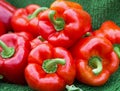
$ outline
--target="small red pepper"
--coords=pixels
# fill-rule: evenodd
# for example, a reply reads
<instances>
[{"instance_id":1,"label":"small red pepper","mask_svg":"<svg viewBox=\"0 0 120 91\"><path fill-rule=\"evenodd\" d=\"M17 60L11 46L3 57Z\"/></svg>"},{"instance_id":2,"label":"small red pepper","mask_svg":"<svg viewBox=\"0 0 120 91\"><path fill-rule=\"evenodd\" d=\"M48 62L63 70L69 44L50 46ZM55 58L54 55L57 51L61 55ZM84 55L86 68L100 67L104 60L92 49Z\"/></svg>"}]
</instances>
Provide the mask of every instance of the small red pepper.
<instances>
[{"instance_id":1,"label":"small red pepper","mask_svg":"<svg viewBox=\"0 0 120 91\"><path fill-rule=\"evenodd\" d=\"M91 30L91 18L89 14L85 11L83 9L69 8L65 10L61 13L59 13L61 8L64 8L64 7L60 6L62 7L60 8L55 9L57 10L52 10L50 9L45 11L38 15L39 21L39 28L38 26L40 33L40 34L42 37L53 45L55 46L59 46L67 48L71 47L71 46L87 32ZM70 4L70 1L69 2Z\"/></svg>"},{"instance_id":2,"label":"small red pepper","mask_svg":"<svg viewBox=\"0 0 120 91\"><path fill-rule=\"evenodd\" d=\"M71 50L72 55L76 62L77 75L76 77L78 80L79 81L92 86L100 86L106 83L108 80L110 76L111 75L118 69L119 65L119 60L113 49L113 47L110 41L105 38L101 37L97 37L89 36L91 37L87 37L83 39L84 40L78 42Z\"/></svg>"},{"instance_id":3,"label":"small red pepper","mask_svg":"<svg viewBox=\"0 0 120 91\"><path fill-rule=\"evenodd\" d=\"M28 57L28 65L25 70L25 77L27 82L29 86L35 90L40 91L64 91L65 87L67 84L69 85L73 83L74 82L75 74L76 74L75 65L74 61L70 53L65 49L61 47L53 47L51 44L47 43L43 43L32 49Z\"/></svg>"},{"instance_id":4,"label":"small red pepper","mask_svg":"<svg viewBox=\"0 0 120 91\"><path fill-rule=\"evenodd\" d=\"M105 21L98 30L97 30L92 33L92 35L97 36L104 37L111 41L112 45L113 43L114 50L117 54L120 59L120 27L116 25L113 21Z\"/></svg>"},{"instance_id":5,"label":"small red pepper","mask_svg":"<svg viewBox=\"0 0 120 91\"><path fill-rule=\"evenodd\" d=\"M36 47L42 43L47 43L49 42L45 40L40 36L37 37L30 41L31 46L31 50L32 49Z\"/></svg>"},{"instance_id":6,"label":"small red pepper","mask_svg":"<svg viewBox=\"0 0 120 91\"><path fill-rule=\"evenodd\" d=\"M4 0L0 0L0 20L4 25L6 29L7 30L10 31L8 30L12 30L11 23L10 24L11 18L13 15L13 14L16 10L16 8L12 5L6 1ZM8 31L6 31L6 32L7 32Z\"/></svg>"},{"instance_id":7,"label":"small red pepper","mask_svg":"<svg viewBox=\"0 0 120 91\"><path fill-rule=\"evenodd\" d=\"M31 4L27 6L25 7L27 8L19 8L14 14L11 21L12 26L15 32L21 32L22 31L31 33L34 37L37 37L39 34L39 32L37 28L38 24L38 21L37 14L42 11L48 9L45 7L41 7L35 4Z\"/></svg>"},{"instance_id":8,"label":"small red pepper","mask_svg":"<svg viewBox=\"0 0 120 91\"><path fill-rule=\"evenodd\" d=\"M27 64L27 60L30 49L30 45L29 41L28 41L23 37L19 36L18 34L12 33L7 33L9 34L5 34L1 36L0 37L0 74L3 78L3 80L13 83L20 84L24 84L26 82L24 76L24 70Z\"/></svg>"}]
</instances>

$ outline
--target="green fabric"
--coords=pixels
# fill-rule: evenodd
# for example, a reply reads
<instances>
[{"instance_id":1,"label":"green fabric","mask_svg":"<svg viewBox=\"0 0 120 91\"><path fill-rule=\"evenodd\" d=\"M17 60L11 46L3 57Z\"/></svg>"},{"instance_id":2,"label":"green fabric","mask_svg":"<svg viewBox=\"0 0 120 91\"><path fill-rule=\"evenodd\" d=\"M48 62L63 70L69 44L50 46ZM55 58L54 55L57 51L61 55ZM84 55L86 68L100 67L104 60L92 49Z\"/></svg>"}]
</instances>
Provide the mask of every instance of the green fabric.
<instances>
[{"instance_id":1,"label":"green fabric","mask_svg":"<svg viewBox=\"0 0 120 91\"><path fill-rule=\"evenodd\" d=\"M107 20L111 20L115 22L116 24L120 26L120 0L71 0L79 3L80 3L87 12L91 15L92 19L92 25L94 30L99 28L102 23ZM82 89L84 90L82 91L120 91L120 68L112 75L111 76L107 83L102 86L98 87L93 87L80 83L79 84L76 80L74 84L77 86L78 86ZM35 4L39 4L41 6L48 6L49 8L50 4L55 0L6 0L8 1L15 6L19 8L21 7L25 7L26 5L34 3ZM34 91L27 86L28 85L24 86L20 86L15 84L11 84L5 83L1 81L0 84L0 91Z\"/></svg>"}]
</instances>

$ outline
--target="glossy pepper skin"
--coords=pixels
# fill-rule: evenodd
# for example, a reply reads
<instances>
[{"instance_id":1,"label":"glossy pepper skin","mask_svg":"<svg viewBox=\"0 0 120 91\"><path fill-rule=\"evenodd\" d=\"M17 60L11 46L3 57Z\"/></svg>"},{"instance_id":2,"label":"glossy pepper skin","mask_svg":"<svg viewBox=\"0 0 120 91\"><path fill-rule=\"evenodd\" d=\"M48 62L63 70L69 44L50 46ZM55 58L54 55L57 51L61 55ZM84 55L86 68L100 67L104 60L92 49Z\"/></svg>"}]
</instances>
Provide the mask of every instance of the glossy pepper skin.
<instances>
[{"instance_id":1,"label":"glossy pepper skin","mask_svg":"<svg viewBox=\"0 0 120 91\"><path fill-rule=\"evenodd\" d=\"M5 34L1 36L0 37L0 54L1 52L0 57L0 75L4 76L3 77L3 80L11 83L21 84L25 84L26 82L24 76L24 70L27 64L27 59L30 49L30 45L29 41L27 41L24 37L17 35L19 34L13 33L7 33L9 34Z\"/></svg>"},{"instance_id":2,"label":"glossy pepper skin","mask_svg":"<svg viewBox=\"0 0 120 91\"><path fill-rule=\"evenodd\" d=\"M12 30L11 23L10 24L11 18L13 15L13 14L16 10L16 8L12 5L6 1L4 0L0 0L0 23L1 21L4 25L7 31L6 32L10 30Z\"/></svg>"},{"instance_id":3,"label":"glossy pepper skin","mask_svg":"<svg viewBox=\"0 0 120 91\"><path fill-rule=\"evenodd\" d=\"M65 87L67 84L69 85L73 83L74 82L75 74L76 74L75 65L74 61L70 53L65 49L61 47L53 47L51 44L47 43L43 43L32 49L28 57L28 64L25 70L25 74L26 80L29 86L35 90L40 91L64 91ZM57 66L56 68L55 65ZM54 66L55 68L54 70Z\"/></svg>"},{"instance_id":4,"label":"glossy pepper skin","mask_svg":"<svg viewBox=\"0 0 120 91\"><path fill-rule=\"evenodd\" d=\"M31 33L34 37L37 37L39 34L39 32L37 28L38 24L38 20L37 15L41 10L40 9L41 7L39 5L33 4L31 4L29 5L24 8L19 8L14 14L11 21L12 26L14 31L17 32L21 32L22 31ZM38 10L39 9L39 12L36 12L36 10Z\"/></svg>"},{"instance_id":5,"label":"glossy pepper skin","mask_svg":"<svg viewBox=\"0 0 120 91\"><path fill-rule=\"evenodd\" d=\"M100 86L106 83L108 80L110 76L111 75L118 69L119 65L119 60L113 49L113 47L110 41L105 38L101 37L96 37L90 36L85 38L77 44L71 49L71 52L76 62L76 69L77 69L76 73L77 73L76 77L78 80L79 81L83 83L87 84L91 86Z\"/></svg>"},{"instance_id":6,"label":"glossy pepper skin","mask_svg":"<svg viewBox=\"0 0 120 91\"><path fill-rule=\"evenodd\" d=\"M106 38L113 44L114 50L117 54L120 59L120 50L119 52L120 46L120 27L117 25L112 21L105 21L98 30L95 31L91 34L94 36L105 37Z\"/></svg>"},{"instance_id":7,"label":"glossy pepper skin","mask_svg":"<svg viewBox=\"0 0 120 91\"><path fill-rule=\"evenodd\" d=\"M50 8L50 9L45 11L40 14L39 13L38 19L39 17L39 28L38 26L40 33L40 34L42 37L53 45L55 46L59 46L67 48L71 47L71 45L73 45L77 40L81 38L82 35L91 30L91 18L89 14L85 11L82 9L78 9L69 7L66 9L64 9L64 7L60 7L62 8L56 8L55 10ZM60 10L63 8L63 9L62 13Z\"/></svg>"}]
</instances>

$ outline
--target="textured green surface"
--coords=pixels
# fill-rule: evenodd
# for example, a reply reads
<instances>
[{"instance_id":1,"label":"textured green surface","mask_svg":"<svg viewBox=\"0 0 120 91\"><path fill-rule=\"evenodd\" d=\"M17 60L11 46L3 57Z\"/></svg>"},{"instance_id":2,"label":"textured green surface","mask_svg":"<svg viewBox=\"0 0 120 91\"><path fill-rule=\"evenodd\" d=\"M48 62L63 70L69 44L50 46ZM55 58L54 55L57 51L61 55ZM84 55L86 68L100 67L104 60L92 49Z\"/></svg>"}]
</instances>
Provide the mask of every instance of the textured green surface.
<instances>
[{"instance_id":1,"label":"textured green surface","mask_svg":"<svg viewBox=\"0 0 120 91\"><path fill-rule=\"evenodd\" d=\"M79 3L80 3L87 12L89 12L92 17L93 29L98 29L102 22L106 21L107 20L111 20L115 22L116 24L120 26L120 0L71 0ZM110 78L106 84L102 86L98 87L93 87L85 85L81 83L75 82L75 85L78 86L84 90L82 91L120 91L120 67ZM6 0L8 1L12 4L19 8L21 7L25 7L27 5L32 3L39 4L41 6L46 6L50 7L48 6L55 0ZM21 86L13 84L9 84L1 82L0 83L0 91L33 91L27 86Z\"/></svg>"}]
</instances>

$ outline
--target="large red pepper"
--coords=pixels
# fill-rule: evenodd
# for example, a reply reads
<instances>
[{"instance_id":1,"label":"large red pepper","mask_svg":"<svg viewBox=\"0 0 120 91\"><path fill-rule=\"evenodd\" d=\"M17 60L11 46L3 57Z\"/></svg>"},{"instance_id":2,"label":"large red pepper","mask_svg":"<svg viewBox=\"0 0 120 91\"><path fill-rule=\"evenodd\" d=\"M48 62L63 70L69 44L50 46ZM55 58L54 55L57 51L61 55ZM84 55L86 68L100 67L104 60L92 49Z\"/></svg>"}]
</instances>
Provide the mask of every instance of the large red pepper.
<instances>
[{"instance_id":1,"label":"large red pepper","mask_svg":"<svg viewBox=\"0 0 120 91\"><path fill-rule=\"evenodd\" d=\"M28 41L23 37L19 36L18 34L12 33L7 33L9 34L5 34L0 37L0 75L2 75L3 79L3 80L13 83L20 84L24 84L26 82L24 76L24 70L27 64L27 60L30 49L30 45L29 41Z\"/></svg>"},{"instance_id":2,"label":"large red pepper","mask_svg":"<svg viewBox=\"0 0 120 91\"><path fill-rule=\"evenodd\" d=\"M11 18L13 15L13 14L16 10L16 8L12 5L4 0L0 0L0 20L4 25L6 29L7 30L12 30L11 23L10 24ZM6 32L7 32L8 31L6 31Z\"/></svg>"},{"instance_id":3,"label":"large red pepper","mask_svg":"<svg viewBox=\"0 0 120 91\"><path fill-rule=\"evenodd\" d=\"M77 40L83 36L86 32L91 30L91 18L89 14L85 11L83 9L71 8L71 7L67 9L66 8L63 12L59 13L60 11L61 8L64 8L64 7L60 6L62 7L60 8L58 8L55 10L50 9L50 10L45 11L40 14L39 13L38 19L39 17L39 30L42 37L53 45L56 46L60 46L68 48L69 47L74 44ZM70 1L69 2L70 4Z\"/></svg>"},{"instance_id":4,"label":"large red pepper","mask_svg":"<svg viewBox=\"0 0 120 91\"><path fill-rule=\"evenodd\" d=\"M43 43L32 49L28 57L28 65L25 70L25 74L26 80L29 86L35 90L40 91L64 91L65 87L67 84L69 85L73 83L74 82L75 74L76 74L75 65L74 61L70 53L65 49L61 47L54 47L50 44L46 43Z\"/></svg>"},{"instance_id":5,"label":"large red pepper","mask_svg":"<svg viewBox=\"0 0 120 91\"><path fill-rule=\"evenodd\" d=\"M100 86L106 83L108 80L110 76L111 75L118 69L119 65L119 60L113 49L113 47L110 41L105 38L101 37L96 37L90 36L92 37L87 37L83 39L83 40L79 42L73 47L71 52L76 62L77 77L76 75L76 77L78 80L79 81L92 86Z\"/></svg>"},{"instance_id":6,"label":"large red pepper","mask_svg":"<svg viewBox=\"0 0 120 91\"><path fill-rule=\"evenodd\" d=\"M25 7L27 8L21 8L16 11L13 16L11 22L13 28L15 32L21 32L22 31L31 33L34 37L37 37L39 34L39 32L37 28L38 24L38 21L37 14L42 11L48 8L44 7L41 7L35 4L31 4L27 6Z\"/></svg>"},{"instance_id":7,"label":"large red pepper","mask_svg":"<svg viewBox=\"0 0 120 91\"><path fill-rule=\"evenodd\" d=\"M112 45L113 43L114 50L117 54L120 59L120 27L116 25L113 21L105 21L98 30L97 30L92 33L92 35L97 36L104 37L111 41Z\"/></svg>"}]
</instances>

